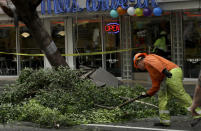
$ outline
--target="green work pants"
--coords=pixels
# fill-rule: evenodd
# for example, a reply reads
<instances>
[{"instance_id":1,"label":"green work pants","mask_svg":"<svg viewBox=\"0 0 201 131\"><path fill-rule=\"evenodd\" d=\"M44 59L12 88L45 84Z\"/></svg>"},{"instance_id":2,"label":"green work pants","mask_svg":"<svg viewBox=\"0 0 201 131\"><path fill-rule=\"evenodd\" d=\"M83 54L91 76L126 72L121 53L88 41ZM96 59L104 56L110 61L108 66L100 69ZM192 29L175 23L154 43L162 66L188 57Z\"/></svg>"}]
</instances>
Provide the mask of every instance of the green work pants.
<instances>
[{"instance_id":1,"label":"green work pants","mask_svg":"<svg viewBox=\"0 0 201 131\"><path fill-rule=\"evenodd\" d=\"M181 106L185 107L187 109L191 106L192 102L192 99L189 94L188 95L184 89L183 84L182 78L183 80L183 73L181 69L182 68L175 68L169 71L172 73L172 77L170 78L165 78L161 84L160 86L161 86L158 97L159 103L159 112L160 122L165 124L168 125L170 124L170 113L168 109L167 110L167 106L168 100L169 100L171 96L173 96L177 99L178 99L181 104Z\"/></svg>"}]
</instances>

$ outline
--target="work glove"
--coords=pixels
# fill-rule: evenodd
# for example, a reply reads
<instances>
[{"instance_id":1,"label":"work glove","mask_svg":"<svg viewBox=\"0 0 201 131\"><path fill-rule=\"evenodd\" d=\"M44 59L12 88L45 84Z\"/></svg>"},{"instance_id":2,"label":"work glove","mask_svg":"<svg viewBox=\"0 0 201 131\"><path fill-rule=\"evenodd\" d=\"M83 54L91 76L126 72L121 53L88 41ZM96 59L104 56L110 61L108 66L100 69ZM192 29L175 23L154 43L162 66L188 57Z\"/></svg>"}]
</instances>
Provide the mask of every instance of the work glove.
<instances>
[{"instance_id":1,"label":"work glove","mask_svg":"<svg viewBox=\"0 0 201 131\"><path fill-rule=\"evenodd\" d=\"M138 99L142 99L148 97L149 97L151 96L146 93L147 92L142 92L140 96L139 95Z\"/></svg>"},{"instance_id":2,"label":"work glove","mask_svg":"<svg viewBox=\"0 0 201 131\"><path fill-rule=\"evenodd\" d=\"M171 73L165 68L162 72L166 77L171 78L172 77L172 73Z\"/></svg>"}]
</instances>

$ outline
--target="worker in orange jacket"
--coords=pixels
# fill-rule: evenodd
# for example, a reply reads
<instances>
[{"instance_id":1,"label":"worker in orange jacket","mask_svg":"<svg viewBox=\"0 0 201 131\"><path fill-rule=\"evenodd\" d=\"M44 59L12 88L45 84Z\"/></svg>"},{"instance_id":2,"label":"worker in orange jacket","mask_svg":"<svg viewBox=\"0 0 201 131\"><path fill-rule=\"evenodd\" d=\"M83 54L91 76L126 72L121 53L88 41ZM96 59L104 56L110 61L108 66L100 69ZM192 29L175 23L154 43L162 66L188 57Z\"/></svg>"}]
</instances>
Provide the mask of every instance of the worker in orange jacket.
<instances>
[{"instance_id":1,"label":"worker in orange jacket","mask_svg":"<svg viewBox=\"0 0 201 131\"><path fill-rule=\"evenodd\" d=\"M154 54L150 54L148 55L145 53L137 53L134 57L133 62L134 60L134 67L142 70L146 70L148 71L152 81L152 86L147 92L142 94L140 97L141 98L152 96L160 89L158 96L159 106L159 112L160 122L153 125L158 126L170 126L170 113L167 107L168 100L170 99L170 96L174 96L175 98L179 99L182 104L180 104L188 110L192 103L192 98L186 93L184 89L182 80L183 78L183 73L180 67L172 62L164 58Z\"/></svg>"}]
</instances>

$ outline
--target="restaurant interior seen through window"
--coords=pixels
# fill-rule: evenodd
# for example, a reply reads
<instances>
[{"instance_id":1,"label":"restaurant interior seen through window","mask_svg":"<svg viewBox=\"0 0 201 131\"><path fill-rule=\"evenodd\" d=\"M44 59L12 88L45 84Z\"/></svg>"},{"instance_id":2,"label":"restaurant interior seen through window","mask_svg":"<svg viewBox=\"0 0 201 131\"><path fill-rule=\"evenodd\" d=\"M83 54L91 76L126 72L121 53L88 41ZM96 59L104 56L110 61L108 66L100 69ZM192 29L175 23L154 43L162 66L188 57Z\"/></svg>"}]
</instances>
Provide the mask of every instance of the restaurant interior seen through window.
<instances>
[{"instance_id":1,"label":"restaurant interior seen through window","mask_svg":"<svg viewBox=\"0 0 201 131\"><path fill-rule=\"evenodd\" d=\"M37 69L42 68L44 67L43 60L43 56L35 56L30 54L41 54L42 54L42 53L39 47L37 46L36 41L30 33L27 27L23 25L21 26L20 27L20 34L19 39L20 37L19 41L20 45L20 53L27 54L29 54L30 55L24 55L20 56L21 66L22 71L25 68L30 68Z\"/></svg>"},{"instance_id":2,"label":"restaurant interior seen through window","mask_svg":"<svg viewBox=\"0 0 201 131\"><path fill-rule=\"evenodd\" d=\"M17 55L9 54L6 53L15 53L16 51L16 31L14 26L12 22L8 21L1 21L0 24L0 52L6 52L0 54L0 75L16 75L17 73L17 69L16 58L15 60L16 56Z\"/></svg>"},{"instance_id":3,"label":"restaurant interior seen through window","mask_svg":"<svg viewBox=\"0 0 201 131\"><path fill-rule=\"evenodd\" d=\"M103 21L104 31L104 36L105 51L116 51L121 49L120 42L120 25L119 20L117 17L116 19L109 17L104 17ZM121 53L119 52L115 53L112 53L106 54L106 69L107 71L112 73L113 74L117 77L120 77L121 75Z\"/></svg>"},{"instance_id":4,"label":"restaurant interior seen through window","mask_svg":"<svg viewBox=\"0 0 201 131\"><path fill-rule=\"evenodd\" d=\"M167 59L171 60L171 47L170 28L170 24L169 15L164 15L166 16L156 17L144 17L132 18L131 21L131 27L132 35L131 33L132 48L134 48L134 50L132 52L132 56L133 56L137 53L141 52L145 52L149 54L151 53L159 55ZM145 71L141 71L133 67L133 71L136 72L143 72ZM165 45L161 47L156 45L159 43L163 43Z\"/></svg>"},{"instance_id":5,"label":"restaurant interior seen through window","mask_svg":"<svg viewBox=\"0 0 201 131\"><path fill-rule=\"evenodd\" d=\"M96 55L96 52L101 52L114 51L120 49L120 37L119 32L120 28L118 19L113 19L110 17L105 16L105 17L96 16L94 17L80 17L74 18L75 41L76 45L75 53L87 53L87 55L79 56L76 57L77 68L79 68L79 66L86 66L94 68L104 67L106 70L110 72L116 76L120 76L121 74L121 69L120 64L121 62L120 57L120 53L110 53L102 55L103 54Z\"/></svg>"},{"instance_id":6,"label":"restaurant interior seen through window","mask_svg":"<svg viewBox=\"0 0 201 131\"><path fill-rule=\"evenodd\" d=\"M96 52L100 52L102 50L101 37L101 21L100 17L78 17L74 19L74 23L75 37L76 47L75 52L78 53L88 53L88 55L83 55L76 57L77 65L78 69L81 66L89 66L87 67L97 68L102 66L102 59L101 55L91 55L90 53Z\"/></svg>"},{"instance_id":7,"label":"restaurant interior seen through window","mask_svg":"<svg viewBox=\"0 0 201 131\"><path fill-rule=\"evenodd\" d=\"M64 24L64 20L57 19L53 20L55 19L51 20L51 26L50 24L51 28L51 34L52 38L61 54L65 54L65 37Z\"/></svg>"},{"instance_id":8,"label":"restaurant interior seen through window","mask_svg":"<svg viewBox=\"0 0 201 131\"><path fill-rule=\"evenodd\" d=\"M183 28L184 48L185 49L184 52L184 77L189 78L197 78L199 74L199 72L201 68L201 26L200 11L196 11L196 10L194 11L184 12L184 23Z\"/></svg>"}]
</instances>

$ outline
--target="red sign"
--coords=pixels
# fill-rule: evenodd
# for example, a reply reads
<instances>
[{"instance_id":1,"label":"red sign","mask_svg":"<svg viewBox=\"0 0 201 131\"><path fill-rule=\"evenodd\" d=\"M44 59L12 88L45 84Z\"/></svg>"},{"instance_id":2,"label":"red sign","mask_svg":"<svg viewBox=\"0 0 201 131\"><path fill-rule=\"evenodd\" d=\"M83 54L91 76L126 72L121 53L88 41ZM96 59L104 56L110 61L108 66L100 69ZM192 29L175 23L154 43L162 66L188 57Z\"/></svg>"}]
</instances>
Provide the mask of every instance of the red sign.
<instances>
[{"instance_id":1,"label":"red sign","mask_svg":"<svg viewBox=\"0 0 201 131\"><path fill-rule=\"evenodd\" d=\"M110 23L105 26L105 31L109 33L115 33L113 34L119 33L120 29L120 25L117 23Z\"/></svg>"}]
</instances>

